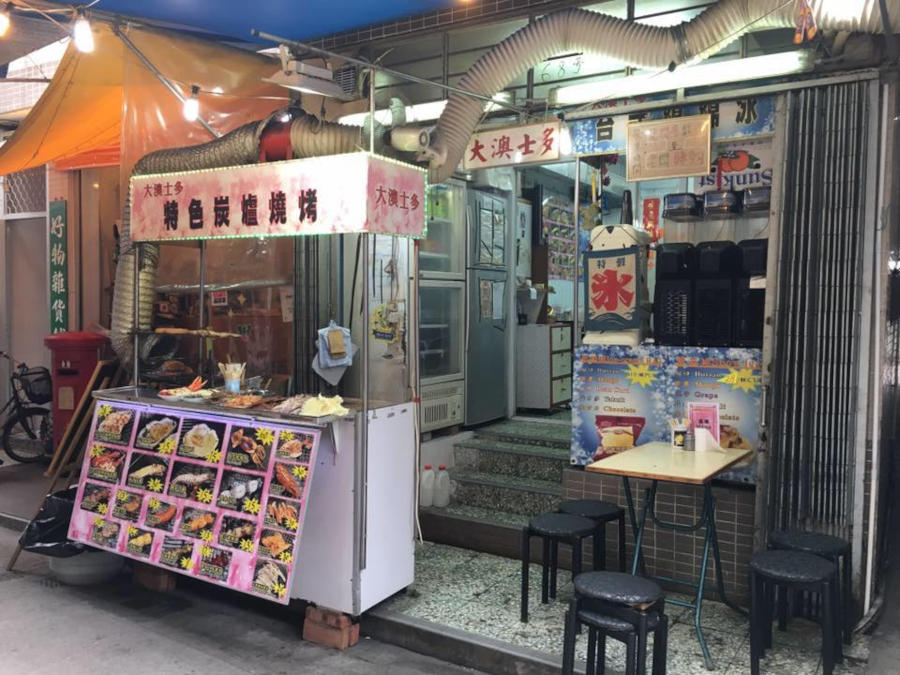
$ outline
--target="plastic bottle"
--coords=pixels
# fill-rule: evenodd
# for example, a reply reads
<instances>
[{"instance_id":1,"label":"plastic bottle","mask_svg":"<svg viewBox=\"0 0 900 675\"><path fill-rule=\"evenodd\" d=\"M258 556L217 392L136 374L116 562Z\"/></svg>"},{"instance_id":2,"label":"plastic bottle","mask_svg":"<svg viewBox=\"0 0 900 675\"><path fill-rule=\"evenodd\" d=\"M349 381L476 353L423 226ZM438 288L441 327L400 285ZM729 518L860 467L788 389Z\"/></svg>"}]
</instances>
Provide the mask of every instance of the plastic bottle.
<instances>
[{"instance_id":1,"label":"plastic bottle","mask_svg":"<svg viewBox=\"0 0 900 675\"><path fill-rule=\"evenodd\" d=\"M433 505L436 507L444 507L448 506L450 499L450 477L445 465L440 465L435 480Z\"/></svg>"},{"instance_id":2,"label":"plastic bottle","mask_svg":"<svg viewBox=\"0 0 900 675\"><path fill-rule=\"evenodd\" d=\"M430 464L426 464L420 476L419 489L419 505L423 507L429 507L433 505L434 499L435 475Z\"/></svg>"}]
</instances>

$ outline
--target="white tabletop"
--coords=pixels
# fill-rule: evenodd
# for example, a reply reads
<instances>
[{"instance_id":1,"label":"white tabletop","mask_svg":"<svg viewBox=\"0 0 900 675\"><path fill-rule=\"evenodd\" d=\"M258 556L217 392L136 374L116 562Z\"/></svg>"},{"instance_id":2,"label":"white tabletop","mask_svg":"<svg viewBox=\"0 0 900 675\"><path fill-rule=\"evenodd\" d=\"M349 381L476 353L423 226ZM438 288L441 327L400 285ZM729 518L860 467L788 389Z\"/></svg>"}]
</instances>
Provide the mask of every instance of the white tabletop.
<instances>
[{"instance_id":1,"label":"white tabletop","mask_svg":"<svg viewBox=\"0 0 900 675\"><path fill-rule=\"evenodd\" d=\"M712 450L701 452L680 450L665 442L655 442L639 446L602 459L586 466L586 471L648 479L691 484L704 484L743 459L753 452L749 449L732 449Z\"/></svg>"}]
</instances>

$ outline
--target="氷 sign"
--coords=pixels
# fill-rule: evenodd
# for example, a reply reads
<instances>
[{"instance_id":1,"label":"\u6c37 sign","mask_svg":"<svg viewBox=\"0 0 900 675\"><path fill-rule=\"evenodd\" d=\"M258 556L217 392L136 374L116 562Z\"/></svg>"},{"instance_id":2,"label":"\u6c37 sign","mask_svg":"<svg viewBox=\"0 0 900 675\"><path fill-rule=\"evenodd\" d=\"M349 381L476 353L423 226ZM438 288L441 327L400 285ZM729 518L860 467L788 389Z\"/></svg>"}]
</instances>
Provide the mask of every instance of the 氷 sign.
<instances>
[{"instance_id":1,"label":"\u6c37 sign","mask_svg":"<svg viewBox=\"0 0 900 675\"><path fill-rule=\"evenodd\" d=\"M131 178L131 236L136 241L152 241L354 233L368 233L423 237L425 227L425 194L426 172L421 168L362 152L208 170L138 176Z\"/></svg>"},{"instance_id":2,"label":"\u6c37 sign","mask_svg":"<svg viewBox=\"0 0 900 675\"><path fill-rule=\"evenodd\" d=\"M493 167L555 161L560 157L560 121L554 120L546 123L487 130L473 134L467 146L463 159L463 168L467 171Z\"/></svg>"},{"instance_id":3,"label":"\u6c37 sign","mask_svg":"<svg viewBox=\"0 0 900 675\"><path fill-rule=\"evenodd\" d=\"M50 202L49 207L49 262L48 266L49 276L50 302L50 332L55 334L68 330L68 270L67 247L67 203L64 199Z\"/></svg>"},{"instance_id":4,"label":"\u6c37 sign","mask_svg":"<svg viewBox=\"0 0 900 675\"><path fill-rule=\"evenodd\" d=\"M585 329L589 331L614 331L640 327L641 317L638 309L643 302L642 293L643 285L639 283L639 247L633 246L627 248L590 251L584 254L585 264Z\"/></svg>"}]
</instances>

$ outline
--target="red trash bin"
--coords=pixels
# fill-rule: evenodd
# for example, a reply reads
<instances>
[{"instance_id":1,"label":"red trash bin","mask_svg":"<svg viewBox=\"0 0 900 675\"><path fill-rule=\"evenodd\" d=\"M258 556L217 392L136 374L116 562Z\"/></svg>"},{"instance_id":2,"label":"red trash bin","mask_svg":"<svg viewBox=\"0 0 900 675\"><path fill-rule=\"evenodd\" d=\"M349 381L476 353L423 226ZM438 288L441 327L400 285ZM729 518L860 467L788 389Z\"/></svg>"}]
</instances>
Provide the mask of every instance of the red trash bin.
<instances>
[{"instance_id":1,"label":"red trash bin","mask_svg":"<svg viewBox=\"0 0 900 675\"><path fill-rule=\"evenodd\" d=\"M54 448L57 448L65 430L88 384L100 357L101 350L108 340L101 334L79 331L57 333L45 337L44 344L51 352L51 370L53 382L53 392L52 411Z\"/></svg>"}]
</instances>

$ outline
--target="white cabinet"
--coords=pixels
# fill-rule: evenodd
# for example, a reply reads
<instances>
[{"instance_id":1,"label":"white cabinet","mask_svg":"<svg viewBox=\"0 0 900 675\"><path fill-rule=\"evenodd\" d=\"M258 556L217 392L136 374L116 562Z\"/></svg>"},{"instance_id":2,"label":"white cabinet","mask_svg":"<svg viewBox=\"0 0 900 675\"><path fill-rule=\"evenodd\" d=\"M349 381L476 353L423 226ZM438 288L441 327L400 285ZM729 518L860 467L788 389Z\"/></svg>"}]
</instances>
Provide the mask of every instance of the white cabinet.
<instances>
[{"instance_id":1,"label":"white cabinet","mask_svg":"<svg viewBox=\"0 0 900 675\"><path fill-rule=\"evenodd\" d=\"M529 409L549 409L570 402L572 393L572 328L570 324L558 323L554 324L530 324L517 326L516 360L517 368L517 407Z\"/></svg>"}]
</instances>

